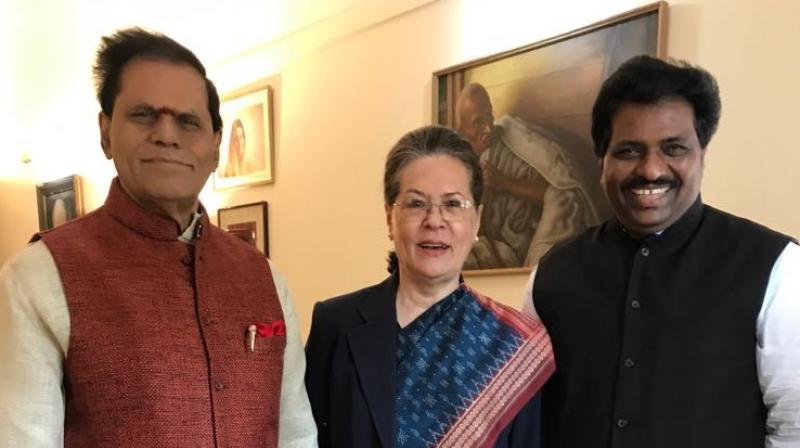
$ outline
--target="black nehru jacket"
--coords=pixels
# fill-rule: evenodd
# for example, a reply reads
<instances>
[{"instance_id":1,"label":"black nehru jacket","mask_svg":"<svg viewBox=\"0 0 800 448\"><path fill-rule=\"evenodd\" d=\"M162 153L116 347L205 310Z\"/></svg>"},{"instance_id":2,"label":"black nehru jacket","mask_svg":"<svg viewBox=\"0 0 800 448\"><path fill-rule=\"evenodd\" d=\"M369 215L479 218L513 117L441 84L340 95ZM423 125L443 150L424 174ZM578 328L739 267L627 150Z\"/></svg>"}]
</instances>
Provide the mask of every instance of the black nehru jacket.
<instances>
[{"instance_id":1,"label":"black nehru jacket","mask_svg":"<svg viewBox=\"0 0 800 448\"><path fill-rule=\"evenodd\" d=\"M550 448L622 447L687 448L752 448L764 445L766 413L758 381L755 356L757 319L774 262L791 239L750 221L720 211L703 204L699 198L683 216L663 233L635 241L614 219L552 249L539 263L533 290L535 308L548 329L554 346L558 370L543 390L544 446Z\"/></svg>"}]
</instances>

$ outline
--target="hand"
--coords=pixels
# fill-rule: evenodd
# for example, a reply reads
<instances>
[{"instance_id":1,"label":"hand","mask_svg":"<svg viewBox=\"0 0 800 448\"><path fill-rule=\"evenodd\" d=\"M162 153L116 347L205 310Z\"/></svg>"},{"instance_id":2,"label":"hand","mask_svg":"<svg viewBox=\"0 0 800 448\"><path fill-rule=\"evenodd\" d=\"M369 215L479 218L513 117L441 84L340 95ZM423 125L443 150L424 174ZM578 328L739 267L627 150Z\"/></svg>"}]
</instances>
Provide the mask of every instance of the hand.
<instances>
[{"instance_id":1,"label":"hand","mask_svg":"<svg viewBox=\"0 0 800 448\"><path fill-rule=\"evenodd\" d=\"M521 179L514 179L504 174L495 167L489 161L483 161L481 165L484 178L484 186L487 192L501 192L510 194L529 201L534 201L540 204L543 203L545 192L549 185L543 177L535 180Z\"/></svg>"},{"instance_id":2,"label":"hand","mask_svg":"<svg viewBox=\"0 0 800 448\"><path fill-rule=\"evenodd\" d=\"M484 187L488 190L492 191L503 190L504 181L506 181L506 177L500 172L488 161L481 162L482 173L483 172Z\"/></svg>"}]
</instances>

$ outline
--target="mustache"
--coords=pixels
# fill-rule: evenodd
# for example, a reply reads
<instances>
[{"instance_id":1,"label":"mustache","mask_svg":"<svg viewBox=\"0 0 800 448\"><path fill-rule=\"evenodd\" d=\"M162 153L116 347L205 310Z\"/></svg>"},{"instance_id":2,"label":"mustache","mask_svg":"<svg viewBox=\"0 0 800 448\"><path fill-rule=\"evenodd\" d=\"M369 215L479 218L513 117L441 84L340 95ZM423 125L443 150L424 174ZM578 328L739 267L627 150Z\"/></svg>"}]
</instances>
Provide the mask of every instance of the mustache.
<instances>
[{"instance_id":1,"label":"mustache","mask_svg":"<svg viewBox=\"0 0 800 448\"><path fill-rule=\"evenodd\" d=\"M677 188L681 185L680 181L674 178L663 176L651 181L641 176L636 176L626 181L621 185L621 189L631 189L645 187L660 187L664 186L670 188Z\"/></svg>"}]
</instances>

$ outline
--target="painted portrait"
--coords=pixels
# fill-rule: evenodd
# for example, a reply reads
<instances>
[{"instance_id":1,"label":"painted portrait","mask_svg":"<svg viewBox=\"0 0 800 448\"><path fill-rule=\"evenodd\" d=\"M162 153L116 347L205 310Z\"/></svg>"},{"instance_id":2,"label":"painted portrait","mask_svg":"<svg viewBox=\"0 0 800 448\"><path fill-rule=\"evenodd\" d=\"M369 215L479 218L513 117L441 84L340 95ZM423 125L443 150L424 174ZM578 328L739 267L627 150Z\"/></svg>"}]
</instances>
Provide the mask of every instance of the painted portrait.
<instances>
[{"instance_id":1,"label":"painted portrait","mask_svg":"<svg viewBox=\"0 0 800 448\"><path fill-rule=\"evenodd\" d=\"M660 30L665 4L654 4L545 41L434 73L434 119L437 123L453 127L469 140L480 159L484 180L483 210L478 238L465 265L469 273L528 272L552 246L604 221L611 213L600 187L598 162L594 154L590 133L592 104L601 84L622 62L638 54L660 55Z\"/></svg>"}]
</instances>

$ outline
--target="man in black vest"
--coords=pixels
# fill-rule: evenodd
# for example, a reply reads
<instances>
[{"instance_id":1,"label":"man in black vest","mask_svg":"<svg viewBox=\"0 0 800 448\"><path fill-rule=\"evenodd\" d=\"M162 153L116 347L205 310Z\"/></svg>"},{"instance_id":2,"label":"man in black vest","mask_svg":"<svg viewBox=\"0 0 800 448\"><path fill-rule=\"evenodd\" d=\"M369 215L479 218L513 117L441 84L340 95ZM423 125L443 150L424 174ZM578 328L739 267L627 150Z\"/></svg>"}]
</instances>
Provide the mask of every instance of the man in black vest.
<instances>
[{"instance_id":1,"label":"man in black vest","mask_svg":"<svg viewBox=\"0 0 800 448\"><path fill-rule=\"evenodd\" d=\"M703 204L700 193L706 147L716 129L720 114L719 92L713 76L699 68L642 56L627 61L603 84L592 111L592 135L602 171L601 183L615 214L615 218L551 249L532 274L524 306L540 317L550 333L556 354L557 372L543 390L544 447L604 447L705 448L800 447L800 247L789 237Z\"/></svg>"}]
</instances>

